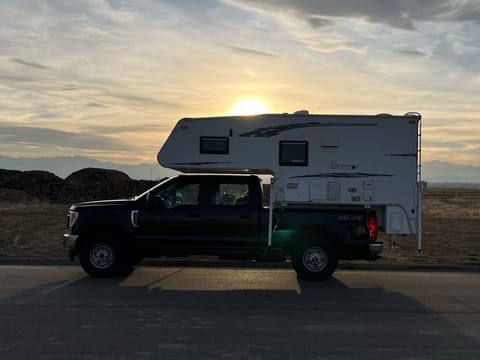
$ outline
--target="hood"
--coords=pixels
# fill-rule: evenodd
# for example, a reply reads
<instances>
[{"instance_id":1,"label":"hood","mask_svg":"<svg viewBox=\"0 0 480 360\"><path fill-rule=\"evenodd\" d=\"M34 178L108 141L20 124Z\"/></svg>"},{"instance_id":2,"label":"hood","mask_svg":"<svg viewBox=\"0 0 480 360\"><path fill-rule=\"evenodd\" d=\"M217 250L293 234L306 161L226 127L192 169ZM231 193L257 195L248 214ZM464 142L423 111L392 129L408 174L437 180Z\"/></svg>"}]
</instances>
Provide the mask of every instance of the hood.
<instances>
[{"instance_id":1,"label":"hood","mask_svg":"<svg viewBox=\"0 0 480 360\"><path fill-rule=\"evenodd\" d=\"M114 206L118 206L127 205L135 203L136 199L116 199L114 200L110 200L90 201L86 202L76 203L72 205L72 208L95 207Z\"/></svg>"}]
</instances>

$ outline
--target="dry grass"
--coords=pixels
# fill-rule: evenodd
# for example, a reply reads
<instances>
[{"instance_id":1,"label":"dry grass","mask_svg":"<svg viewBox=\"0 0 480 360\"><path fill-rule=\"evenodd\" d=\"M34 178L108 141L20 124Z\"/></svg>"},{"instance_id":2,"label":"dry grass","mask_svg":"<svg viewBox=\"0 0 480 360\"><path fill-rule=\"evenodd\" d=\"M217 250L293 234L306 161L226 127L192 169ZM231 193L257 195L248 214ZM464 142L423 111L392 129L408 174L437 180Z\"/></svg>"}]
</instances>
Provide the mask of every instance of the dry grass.
<instances>
[{"instance_id":1,"label":"dry grass","mask_svg":"<svg viewBox=\"0 0 480 360\"><path fill-rule=\"evenodd\" d=\"M385 250L378 262L382 263L437 264L480 264L480 190L450 189L427 189L423 197L423 253L417 254L416 236L398 237L390 249L390 241L389 237L384 237ZM0 256L42 257L47 258L65 258L62 246L62 236L66 228L66 215L69 205L52 204L36 201L13 203L8 202L0 203Z\"/></svg>"},{"instance_id":2,"label":"dry grass","mask_svg":"<svg viewBox=\"0 0 480 360\"><path fill-rule=\"evenodd\" d=\"M17 204L7 203L0 203L0 217L2 226L0 226L0 256L42 257L51 258L63 258L64 254L62 242L63 235L66 227L66 213L69 206L42 202L34 201Z\"/></svg>"},{"instance_id":3,"label":"dry grass","mask_svg":"<svg viewBox=\"0 0 480 360\"><path fill-rule=\"evenodd\" d=\"M423 230L422 253L418 255L416 236L398 237L394 244L388 237L384 237L385 250L379 262L386 263L440 264L480 264L480 189L428 189L423 193Z\"/></svg>"}]
</instances>

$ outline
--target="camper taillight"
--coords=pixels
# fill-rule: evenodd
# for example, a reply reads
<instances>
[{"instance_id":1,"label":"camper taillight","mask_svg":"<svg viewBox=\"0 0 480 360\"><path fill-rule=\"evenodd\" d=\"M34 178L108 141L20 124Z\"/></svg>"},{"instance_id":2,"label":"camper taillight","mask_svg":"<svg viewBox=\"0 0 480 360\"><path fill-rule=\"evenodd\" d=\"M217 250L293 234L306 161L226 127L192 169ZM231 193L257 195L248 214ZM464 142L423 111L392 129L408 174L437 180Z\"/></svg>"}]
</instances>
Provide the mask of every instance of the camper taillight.
<instances>
[{"instance_id":1,"label":"camper taillight","mask_svg":"<svg viewBox=\"0 0 480 360\"><path fill-rule=\"evenodd\" d=\"M366 219L367 227L369 234L369 239L372 243L373 242L377 241L377 235L378 229L377 222L377 218L375 214L369 214Z\"/></svg>"}]
</instances>

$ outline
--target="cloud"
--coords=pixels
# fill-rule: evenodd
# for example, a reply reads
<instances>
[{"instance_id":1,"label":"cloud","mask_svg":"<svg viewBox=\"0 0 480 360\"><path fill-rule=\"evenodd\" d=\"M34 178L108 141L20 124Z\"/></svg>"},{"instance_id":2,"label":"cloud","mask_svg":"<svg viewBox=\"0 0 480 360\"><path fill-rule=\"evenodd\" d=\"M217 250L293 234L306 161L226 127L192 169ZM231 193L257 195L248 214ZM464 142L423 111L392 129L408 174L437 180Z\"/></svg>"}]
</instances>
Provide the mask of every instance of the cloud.
<instances>
[{"instance_id":1,"label":"cloud","mask_svg":"<svg viewBox=\"0 0 480 360\"><path fill-rule=\"evenodd\" d=\"M12 61L12 62L26 66L32 68L44 70L50 70L50 68L46 66L33 62L15 58L10 60Z\"/></svg>"},{"instance_id":2,"label":"cloud","mask_svg":"<svg viewBox=\"0 0 480 360\"><path fill-rule=\"evenodd\" d=\"M274 54L262 51L246 48L228 45L221 45L237 53L241 54L258 56L269 57L277 57Z\"/></svg>"},{"instance_id":3,"label":"cloud","mask_svg":"<svg viewBox=\"0 0 480 360\"><path fill-rule=\"evenodd\" d=\"M360 18L372 23L405 30L416 30L414 22L418 20L423 21L472 21L480 24L480 6L477 1L424 0L420 1L396 1L374 0L347 0L325 1L297 0L280 0L276 1L262 0L228 0L232 3L250 8L274 11L287 11L303 18L315 27L322 23L316 20L312 21L312 16L326 18Z\"/></svg>"},{"instance_id":4,"label":"cloud","mask_svg":"<svg viewBox=\"0 0 480 360\"><path fill-rule=\"evenodd\" d=\"M37 80L38 80L38 78L30 76L24 75L10 75L0 74L0 79L6 80L7 82L11 82L15 83L20 82L20 83L27 82L33 82Z\"/></svg>"},{"instance_id":5,"label":"cloud","mask_svg":"<svg viewBox=\"0 0 480 360\"><path fill-rule=\"evenodd\" d=\"M84 134L31 126L0 125L0 136L3 145L12 144L20 144L40 146L50 147L71 148L75 148L87 150L100 150L123 151L134 149L130 145L111 138L99 135Z\"/></svg>"},{"instance_id":6,"label":"cloud","mask_svg":"<svg viewBox=\"0 0 480 360\"><path fill-rule=\"evenodd\" d=\"M469 55L477 56L480 52L480 46L470 39L463 36L459 36L458 34L449 34L446 36L446 40L453 50L455 54L460 56Z\"/></svg>"},{"instance_id":7,"label":"cloud","mask_svg":"<svg viewBox=\"0 0 480 360\"><path fill-rule=\"evenodd\" d=\"M109 107L105 105L97 102L90 102L85 105L88 107L93 107L102 108L106 108Z\"/></svg>"},{"instance_id":8,"label":"cloud","mask_svg":"<svg viewBox=\"0 0 480 360\"><path fill-rule=\"evenodd\" d=\"M366 46L358 42L349 39L344 36L337 34L332 33L319 36L315 34L306 33L298 31L296 36L307 45L311 50L318 51L328 53L335 52L341 50L346 50L354 52L361 52L365 50Z\"/></svg>"},{"instance_id":9,"label":"cloud","mask_svg":"<svg viewBox=\"0 0 480 360\"><path fill-rule=\"evenodd\" d=\"M77 85L73 84L68 84L64 85L61 89L63 91L74 91L79 89Z\"/></svg>"},{"instance_id":10,"label":"cloud","mask_svg":"<svg viewBox=\"0 0 480 360\"><path fill-rule=\"evenodd\" d=\"M315 28L320 28L330 26L334 23L330 20L325 18L317 17L311 17L307 18L307 20L312 27Z\"/></svg>"},{"instance_id":11,"label":"cloud","mask_svg":"<svg viewBox=\"0 0 480 360\"><path fill-rule=\"evenodd\" d=\"M474 0L473 1L453 2L450 3L451 8L449 9L443 17L447 20L453 21L464 22L472 22L480 24L480 3Z\"/></svg>"},{"instance_id":12,"label":"cloud","mask_svg":"<svg viewBox=\"0 0 480 360\"><path fill-rule=\"evenodd\" d=\"M399 54L411 57L424 57L428 55L426 52L421 51L414 48L400 48L395 50L395 52Z\"/></svg>"},{"instance_id":13,"label":"cloud","mask_svg":"<svg viewBox=\"0 0 480 360\"><path fill-rule=\"evenodd\" d=\"M133 125L119 125L114 127L105 125L89 125L88 128L89 132L105 134L109 135L122 134L140 134L144 133L148 134L164 132L167 130L169 131L171 129L165 125L147 125L143 124L139 125L135 124Z\"/></svg>"}]
</instances>

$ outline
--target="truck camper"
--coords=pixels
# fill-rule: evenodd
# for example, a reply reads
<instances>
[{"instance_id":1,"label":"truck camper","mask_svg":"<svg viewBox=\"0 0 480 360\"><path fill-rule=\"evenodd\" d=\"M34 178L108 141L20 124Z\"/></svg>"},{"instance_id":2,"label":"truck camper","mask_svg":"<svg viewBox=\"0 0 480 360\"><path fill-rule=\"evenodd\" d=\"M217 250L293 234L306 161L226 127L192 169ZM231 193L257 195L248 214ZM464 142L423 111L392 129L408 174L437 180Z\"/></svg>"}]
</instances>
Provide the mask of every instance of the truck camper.
<instances>
[{"instance_id":1,"label":"truck camper","mask_svg":"<svg viewBox=\"0 0 480 360\"><path fill-rule=\"evenodd\" d=\"M180 119L156 157L162 166L190 174L167 179L133 199L99 201L74 204L69 208L68 231L64 236L64 244L70 259L78 255L82 268L93 276L113 276L137 264L144 257L211 255L229 259L272 260L289 260L300 278L308 280L326 280L334 273L339 259L356 259L375 258L382 252L383 244L377 235L379 230L394 237L399 234L418 234L418 249L421 249L421 205L420 192L421 116L417 113L408 113L402 116L383 114L370 116L358 115L310 115L306 110L291 114L269 114L254 116L235 116ZM259 175L270 177L269 207L264 204L262 179Z\"/></svg>"},{"instance_id":2,"label":"truck camper","mask_svg":"<svg viewBox=\"0 0 480 360\"><path fill-rule=\"evenodd\" d=\"M421 161L421 115L413 111L397 117L389 114L367 115L312 115L304 110L291 114L269 114L254 116L233 116L180 119L157 156L160 165L186 173L244 173L273 175L272 198L274 207L296 206L311 207L366 207L376 210L380 230L393 235L418 234L421 226L420 177ZM421 239L419 235L418 250L421 251Z\"/></svg>"}]
</instances>

